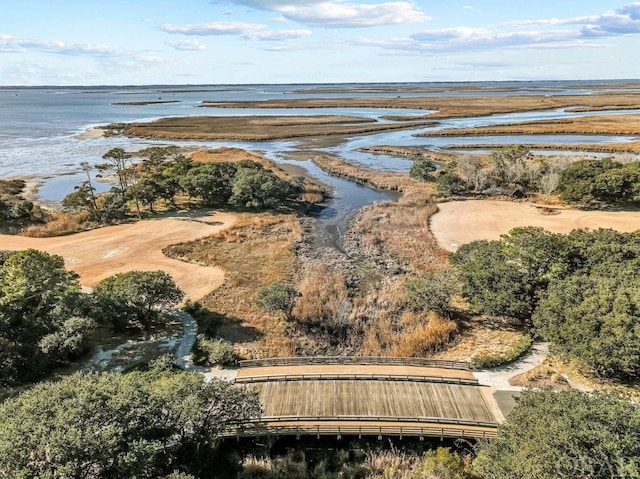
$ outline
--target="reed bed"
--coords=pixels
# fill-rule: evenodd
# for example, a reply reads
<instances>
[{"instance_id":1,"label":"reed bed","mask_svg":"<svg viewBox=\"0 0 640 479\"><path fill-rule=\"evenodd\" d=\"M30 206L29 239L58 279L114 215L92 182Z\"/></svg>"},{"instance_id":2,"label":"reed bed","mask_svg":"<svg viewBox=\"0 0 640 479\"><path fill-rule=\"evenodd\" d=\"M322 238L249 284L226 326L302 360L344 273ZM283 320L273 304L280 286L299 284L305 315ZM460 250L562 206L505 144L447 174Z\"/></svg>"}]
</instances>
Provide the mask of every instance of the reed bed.
<instances>
[{"instance_id":1,"label":"reed bed","mask_svg":"<svg viewBox=\"0 0 640 479\"><path fill-rule=\"evenodd\" d=\"M634 114L626 114L624 115L597 115L575 118L548 120L540 120L501 125L467 128L441 130L436 132L423 133L417 136L454 136L485 135L544 135L565 134L588 135L640 135L640 115Z\"/></svg>"}]
</instances>

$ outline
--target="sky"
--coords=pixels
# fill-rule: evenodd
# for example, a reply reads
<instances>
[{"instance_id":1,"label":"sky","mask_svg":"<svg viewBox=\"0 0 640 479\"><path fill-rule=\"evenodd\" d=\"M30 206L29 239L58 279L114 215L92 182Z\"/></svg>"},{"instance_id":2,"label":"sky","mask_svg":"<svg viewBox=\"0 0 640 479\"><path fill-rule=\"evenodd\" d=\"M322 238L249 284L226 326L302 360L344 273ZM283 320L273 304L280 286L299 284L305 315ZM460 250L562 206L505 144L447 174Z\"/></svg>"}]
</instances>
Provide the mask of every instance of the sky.
<instances>
[{"instance_id":1,"label":"sky","mask_svg":"<svg viewBox=\"0 0 640 479\"><path fill-rule=\"evenodd\" d=\"M390 82L608 79L640 79L640 2L605 0L407 0L63 0L0 0L0 85L100 85Z\"/></svg>"}]
</instances>

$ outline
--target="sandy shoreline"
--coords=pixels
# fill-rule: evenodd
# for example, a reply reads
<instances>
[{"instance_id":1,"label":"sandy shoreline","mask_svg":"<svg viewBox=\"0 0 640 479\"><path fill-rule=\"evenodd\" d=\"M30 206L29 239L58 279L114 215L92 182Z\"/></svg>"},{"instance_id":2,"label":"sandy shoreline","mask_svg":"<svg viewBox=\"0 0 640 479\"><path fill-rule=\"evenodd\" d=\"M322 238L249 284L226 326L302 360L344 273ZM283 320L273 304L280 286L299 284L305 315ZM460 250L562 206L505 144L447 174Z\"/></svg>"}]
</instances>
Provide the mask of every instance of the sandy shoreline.
<instances>
[{"instance_id":1,"label":"sandy shoreline","mask_svg":"<svg viewBox=\"0 0 640 479\"><path fill-rule=\"evenodd\" d=\"M105 130L101 128L96 127L92 127L85 130L85 131L74 136L74 138L82 140L93 139L97 139L105 136Z\"/></svg>"}]
</instances>

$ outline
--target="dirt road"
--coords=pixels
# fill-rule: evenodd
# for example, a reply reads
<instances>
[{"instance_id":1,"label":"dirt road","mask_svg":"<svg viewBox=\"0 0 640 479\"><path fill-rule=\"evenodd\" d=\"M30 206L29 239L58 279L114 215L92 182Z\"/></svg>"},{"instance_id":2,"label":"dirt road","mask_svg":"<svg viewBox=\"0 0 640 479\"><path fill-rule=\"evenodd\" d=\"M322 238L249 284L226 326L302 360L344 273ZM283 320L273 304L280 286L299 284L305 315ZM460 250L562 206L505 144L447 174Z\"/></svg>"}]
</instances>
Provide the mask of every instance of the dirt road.
<instances>
[{"instance_id":1,"label":"dirt road","mask_svg":"<svg viewBox=\"0 0 640 479\"><path fill-rule=\"evenodd\" d=\"M556 214L545 214L544 210L532 204L492 200L471 200L440 203L437 212L430 218L430 228L441 248L454 252L460 245L477 240L497 240L500 236L519 226L538 226L557 233L568 233L574 229L585 228L591 229L608 228L623 232L628 232L640 229L640 211L585 211L566 209L558 209Z\"/></svg>"},{"instance_id":2,"label":"dirt road","mask_svg":"<svg viewBox=\"0 0 640 479\"><path fill-rule=\"evenodd\" d=\"M101 280L115 273L137 270L149 271L156 270L163 270L172 276L179 287L185 291L186 299L197 300L222 284L225 274L220 268L200 266L168 258L162 253L162 249L169 245L187 241L213 234L235 223L235 216L231 214L202 212L192 212L181 215L166 216L134 223L107 227L62 237L46 238L31 238L19 236L0 235L0 250L15 250L32 248L63 256L68 269L75 271L79 274L81 283L85 286L93 286Z\"/></svg>"}]
</instances>

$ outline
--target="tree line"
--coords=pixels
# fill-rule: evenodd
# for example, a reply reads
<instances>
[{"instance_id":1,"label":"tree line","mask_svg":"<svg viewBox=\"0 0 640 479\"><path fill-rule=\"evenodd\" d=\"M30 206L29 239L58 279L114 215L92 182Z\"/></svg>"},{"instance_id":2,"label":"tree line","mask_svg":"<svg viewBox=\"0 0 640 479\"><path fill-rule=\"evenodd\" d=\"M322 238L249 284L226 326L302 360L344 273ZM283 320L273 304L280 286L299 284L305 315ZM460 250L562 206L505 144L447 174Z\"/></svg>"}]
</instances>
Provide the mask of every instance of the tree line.
<instances>
[{"instance_id":1,"label":"tree line","mask_svg":"<svg viewBox=\"0 0 640 479\"><path fill-rule=\"evenodd\" d=\"M103 173L109 172L115 175L116 185L108 192L96 196L92 182L89 164L82 164L88 178L63 200L63 208L86 211L93 221L105 223L131 215L140 217L143 208L153 213L159 201L168 207L178 208L178 203L188 207L228 207L244 209L275 209L286 206L296 199L302 188L302 178L295 178L291 181L286 181L256 162L249 160L236 162L198 163L178 153L176 147L151 147L139 152L143 160L137 164L133 163L131 154L120 148L111 149L102 156L106 163L95 166Z\"/></svg>"},{"instance_id":2,"label":"tree line","mask_svg":"<svg viewBox=\"0 0 640 479\"><path fill-rule=\"evenodd\" d=\"M536 227L522 227L514 229L496 241L476 241L462 246L450 257L462 283L462 293L472 310L478 313L511 318L531 326L535 334L550 342L554 350L575 360L586 369L600 376L619 378L640 378L640 278L637 273L640 269L640 232L620 233L606 228L593 231L575 230L567 235L555 234Z\"/></svg>"},{"instance_id":3,"label":"tree line","mask_svg":"<svg viewBox=\"0 0 640 479\"><path fill-rule=\"evenodd\" d=\"M436 174L432 174L435 170L435 164L428 159L416 160L410 172L411 176L421 181L435 181L440 195L478 194L496 196L522 197L533 194L539 194L548 200L552 194L559 194L561 200L568 203L575 203L590 206L603 206L615 204L637 204L640 200L640 161L616 160L612 158L573 160L563 156L551 157L532 156L529 149L520 144L494 150L487 160L480 155L462 155L455 160L449 163Z\"/></svg>"}]
</instances>

